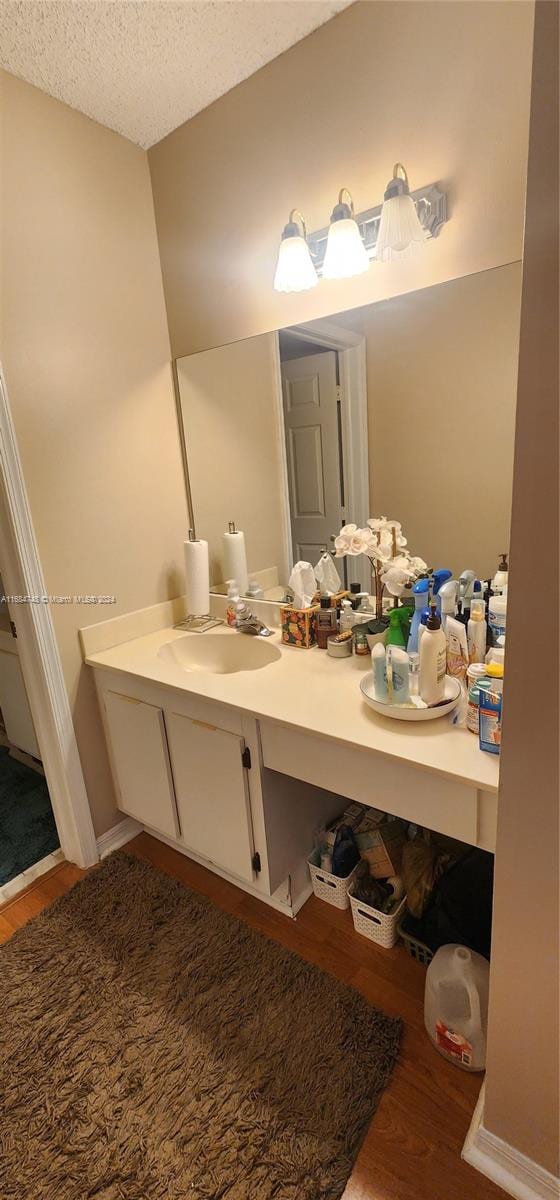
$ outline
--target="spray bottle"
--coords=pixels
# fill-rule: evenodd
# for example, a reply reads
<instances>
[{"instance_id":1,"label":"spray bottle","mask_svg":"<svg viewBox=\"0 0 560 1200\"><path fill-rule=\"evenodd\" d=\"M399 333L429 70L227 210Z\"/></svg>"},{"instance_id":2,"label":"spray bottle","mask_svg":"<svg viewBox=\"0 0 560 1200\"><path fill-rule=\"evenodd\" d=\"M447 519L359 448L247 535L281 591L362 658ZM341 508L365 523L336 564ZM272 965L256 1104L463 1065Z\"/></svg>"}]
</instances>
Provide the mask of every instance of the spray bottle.
<instances>
[{"instance_id":1,"label":"spray bottle","mask_svg":"<svg viewBox=\"0 0 560 1200\"><path fill-rule=\"evenodd\" d=\"M440 592L442 587L452 576L452 571L448 569L438 569L433 572L432 579L432 598L436 603L438 612L441 612Z\"/></svg>"},{"instance_id":2,"label":"spray bottle","mask_svg":"<svg viewBox=\"0 0 560 1200\"><path fill-rule=\"evenodd\" d=\"M421 619L422 611L427 603L430 584L430 580L427 576L417 580L413 588L413 593L415 608L412 619L407 648L408 654L418 652L418 631Z\"/></svg>"},{"instance_id":3,"label":"spray bottle","mask_svg":"<svg viewBox=\"0 0 560 1200\"><path fill-rule=\"evenodd\" d=\"M469 569L465 569L459 577L458 608L457 619L466 625L470 614L470 610L476 576L475 572Z\"/></svg>"},{"instance_id":4,"label":"spray bottle","mask_svg":"<svg viewBox=\"0 0 560 1200\"><path fill-rule=\"evenodd\" d=\"M455 617L457 606L457 600L459 585L459 581L452 579L448 579L442 586L438 594L438 598L442 622L442 627L445 631L448 617Z\"/></svg>"},{"instance_id":5,"label":"spray bottle","mask_svg":"<svg viewBox=\"0 0 560 1200\"><path fill-rule=\"evenodd\" d=\"M414 611L409 607L404 606L391 609L389 616L389 630L387 640L387 644L406 648L410 630L411 619Z\"/></svg>"}]
</instances>

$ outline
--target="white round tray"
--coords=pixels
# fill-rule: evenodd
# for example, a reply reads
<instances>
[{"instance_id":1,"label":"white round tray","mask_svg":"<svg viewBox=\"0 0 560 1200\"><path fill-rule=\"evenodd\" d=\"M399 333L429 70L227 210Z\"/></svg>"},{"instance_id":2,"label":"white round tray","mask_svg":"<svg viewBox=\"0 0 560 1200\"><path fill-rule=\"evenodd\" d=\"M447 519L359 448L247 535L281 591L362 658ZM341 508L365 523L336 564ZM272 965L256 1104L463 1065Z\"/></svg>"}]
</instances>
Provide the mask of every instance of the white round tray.
<instances>
[{"instance_id":1,"label":"white round tray","mask_svg":"<svg viewBox=\"0 0 560 1200\"><path fill-rule=\"evenodd\" d=\"M409 721L420 721L433 720L446 715L455 708L460 698L461 690L459 680L453 677L446 676L445 685L445 702L433 707L421 708L400 706L380 701L375 698L373 672L369 672L361 678L360 686L363 697L366 702L375 712L398 720Z\"/></svg>"}]
</instances>

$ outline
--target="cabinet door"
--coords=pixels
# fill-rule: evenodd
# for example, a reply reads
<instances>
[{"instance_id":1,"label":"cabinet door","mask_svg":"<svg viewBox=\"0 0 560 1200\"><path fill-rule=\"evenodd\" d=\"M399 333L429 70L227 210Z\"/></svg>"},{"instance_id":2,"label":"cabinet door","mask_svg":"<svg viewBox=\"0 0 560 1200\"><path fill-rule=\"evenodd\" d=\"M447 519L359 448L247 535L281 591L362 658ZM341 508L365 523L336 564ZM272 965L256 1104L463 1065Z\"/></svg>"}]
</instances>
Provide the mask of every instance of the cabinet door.
<instances>
[{"instance_id":1,"label":"cabinet door","mask_svg":"<svg viewBox=\"0 0 560 1200\"><path fill-rule=\"evenodd\" d=\"M239 877L252 882L254 875L252 864L253 843L247 775L242 759L244 744L243 737L175 713L166 713L166 723L178 806L184 844L211 862Z\"/></svg>"},{"instance_id":2,"label":"cabinet door","mask_svg":"<svg viewBox=\"0 0 560 1200\"><path fill-rule=\"evenodd\" d=\"M180 833L168 752L163 713L160 708L120 694L108 691L104 696L107 724L107 732L120 808L129 815L172 838L177 838Z\"/></svg>"},{"instance_id":3,"label":"cabinet door","mask_svg":"<svg viewBox=\"0 0 560 1200\"><path fill-rule=\"evenodd\" d=\"M18 655L0 651L0 706L8 739L14 746L40 760L40 755Z\"/></svg>"}]
</instances>

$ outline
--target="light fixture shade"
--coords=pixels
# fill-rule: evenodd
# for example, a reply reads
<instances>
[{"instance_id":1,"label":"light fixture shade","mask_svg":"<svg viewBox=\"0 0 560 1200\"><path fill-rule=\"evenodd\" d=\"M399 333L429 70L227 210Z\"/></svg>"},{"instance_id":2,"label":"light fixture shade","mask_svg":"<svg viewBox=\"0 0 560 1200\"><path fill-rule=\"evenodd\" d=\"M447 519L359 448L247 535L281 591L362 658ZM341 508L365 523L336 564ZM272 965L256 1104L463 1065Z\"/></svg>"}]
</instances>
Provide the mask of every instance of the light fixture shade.
<instances>
[{"instance_id":1,"label":"light fixture shade","mask_svg":"<svg viewBox=\"0 0 560 1200\"><path fill-rule=\"evenodd\" d=\"M410 195L407 173L401 163L396 163L394 169L393 178L388 184L385 194L376 246L376 256L379 261L387 261L409 257L418 250L420 244L426 240L427 234L419 219L415 204Z\"/></svg>"},{"instance_id":2,"label":"light fixture shade","mask_svg":"<svg viewBox=\"0 0 560 1200\"><path fill-rule=\"evenodd\" d=\"M329 228L326 251L322 271L323 277L333 279L340 279L363 273L369 269L369 258L366 250L357 224L352 216L332 221Z\"/></svg>"},{"instance_id":3,"label":"light fixture shade","mask_svg":"<svg viewBox=\"0 0 560 1200\"><path fill-rule=\"evenodd\" d=\"M318 281L317 273L312 261L308 245L304 237L298 234L284 237L280 244L277 265L274 280L274 290L287 293L303 291L315 287Z\"/></svg>"}]
</instances>

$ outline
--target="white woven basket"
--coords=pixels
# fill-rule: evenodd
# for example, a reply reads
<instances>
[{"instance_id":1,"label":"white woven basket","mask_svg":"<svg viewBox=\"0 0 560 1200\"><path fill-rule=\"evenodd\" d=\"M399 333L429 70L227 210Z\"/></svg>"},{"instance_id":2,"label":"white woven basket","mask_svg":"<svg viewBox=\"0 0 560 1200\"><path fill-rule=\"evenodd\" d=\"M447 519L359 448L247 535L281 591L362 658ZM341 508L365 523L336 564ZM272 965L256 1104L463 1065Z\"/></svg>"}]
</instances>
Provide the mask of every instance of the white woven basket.
<instances>
[{"instance_id":1,"label":"white woven basket","mask_svg":"<svg viewBox=\"0 0 560 1200\"><path fill-rule=\"evenodd\" d=\"M397 926L406 906L406 898L405 896L391 914L386 914L361 901L356 899L351 888L349 896L354 926L357 932L384 948L392 948L396 943L399 937Z\"/></svg>"},{"instance_id":2,"label":"white woven basket","mask_svg":"<svg viewBox=\"0 0 560 1200\"><path fill-rule=\"evenodd\" d=\"M338 877L320 868L320 857L318 851L314 851L308 860L308 864L314 893L320 899L342 910L349 908L348 889L354 881L361 865L360 861L347 878Z\"/></svg>"}]
</instances>

